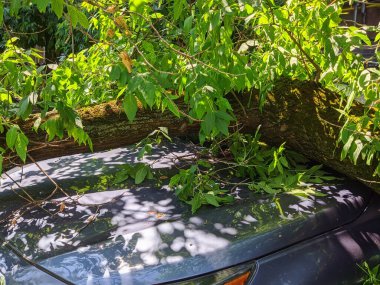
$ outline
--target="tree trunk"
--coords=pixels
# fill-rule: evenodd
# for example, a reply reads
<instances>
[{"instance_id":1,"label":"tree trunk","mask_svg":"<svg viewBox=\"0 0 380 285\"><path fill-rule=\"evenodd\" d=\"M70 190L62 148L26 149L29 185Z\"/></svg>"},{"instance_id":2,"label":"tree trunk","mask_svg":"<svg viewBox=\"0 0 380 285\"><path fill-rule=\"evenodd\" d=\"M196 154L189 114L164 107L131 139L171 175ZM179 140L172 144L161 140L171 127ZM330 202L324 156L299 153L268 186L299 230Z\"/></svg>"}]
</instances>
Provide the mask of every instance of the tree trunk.
<instances>
[{"instance_id":1,"label":"tree trunk","mask_svg":"<svg viewBox=\"0 0 380 285\"><path fill-rule=\"evenodd\" d=\"M242 125L244 132L253 132L260 124L262 137L269 144L276 145L286 142L286 147L302 153L309 158L326 165L339 172L356 179L376 190L380 190L380 178L371 176L374 171L374 166L368 166L362 161L358 159L358 164L354 165L348 160L340 161L340 154L341 148L336 146L337 137L340 129L339 114L336 110L340 103L340 96L321 87L313 82L305 82L283 79L276 83L275 87L267 96L266 105L261 113L258 108L258 92L254 91L250 95L244 94L238 98L234 96L228 97L233 107L238 123ZM94 151L98 151L132 144L137 142L159 127L167 127L171 136L183 137L197 134L199 127L199 123L191 123L185 118L177 118L168 112L145 110L138 111L135 121L129 123L120 105L115 102L110 102L78 110L86 130L93 142ZM89 152L88 147L79 145L69 139L47 143L45 136L42 132L36 133L31 129L35 118L22 123L22 128L31 141L29 153L35 160L39 160L82 152ZM5 169L13 165L11 159L5 159ZM187 112L185 103L178 103L180 109ZM360 110L360 106L356 106Z\"/></svg>"}]
</instances>

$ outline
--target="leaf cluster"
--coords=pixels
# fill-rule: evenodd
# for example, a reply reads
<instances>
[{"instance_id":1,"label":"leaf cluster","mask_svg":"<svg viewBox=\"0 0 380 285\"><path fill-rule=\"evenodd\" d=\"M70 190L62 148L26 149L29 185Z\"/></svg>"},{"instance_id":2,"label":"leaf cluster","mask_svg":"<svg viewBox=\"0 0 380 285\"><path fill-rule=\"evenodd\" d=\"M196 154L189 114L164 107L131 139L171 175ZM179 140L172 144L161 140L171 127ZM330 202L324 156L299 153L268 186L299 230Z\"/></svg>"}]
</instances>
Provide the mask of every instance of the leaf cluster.
<instances>
[{"instance_id":1,"label":"leaf cluster","mask_svg":"<svg viewBox=\"0 0 380 285\"><path fill-rule=\"evenodd\" d=\"M217 207L221 205L230 203L235 199L228 193L229 191L225 189L221 189L220 184L214 180L210 174L206 172L204 174L201 170L202 167L210 167L211 165L204 161L200 160L194 165L187 169L181 169L178 174L174 175L170 180L169 186L175 190L175 195L181 200L186 202L191 205L192 213L194 213L203 205L211 205Z\"/></svg>"},{"instance_id":2,"label":"leaf cluster","mask_svg":"<svg viewBox=\"0 0 380 285\"><path fill-rule=\"evenodd\" d=\"M260 135L258 129L254 136L247 134L234 133L228 143L228 150L232 155L234 163L230 169L236 177L249 178L248 187L253 190L270 194L275 194L292 190L298 187L305 186L309 184L317 184L336 179L329 175L324 171L321 170L321 165L313 165L298 153L288 151L287 153L283 143L279 148L269 147L264 143L260 142Z\"/></svg>"},{"instance_id":3,"label":"leaf cluster","mask_svg":"<svg viewBox=\"0 0 380 285\"><path fill-rule=\"evenodd\" d=\"M142 163L138 163L133 165L127 164L120 166L121 169L115 174L115 177L113 181L114 184L119 184L125 181L130 178L134 180L135 185L141 184L144 180L149 179L153 179L154 175L151 168L146 164Z\"/></svg>"},{"instance_id":4,"label":"leaf cluster","mask_svg":"<svg viewBox=\"0 0 380 285\"><path fill-rule=\"evenodd\" d=\"M259 129L254 136L246 134L234 133L227 140L215 141L207 152L209 159L197 159L189 168L180 169L178 173L171 178L169 186L174 190L179 199L191 205L193 213L203 205L211 205L216 207L233 201L233 190L237 187L245 187L256 192L274 195L284 192L293 195L305 197L325 195L316 190L312 185L324 183L338 179L321 169L322 165L313 165L301 155L293 152L286 152L283 144L277 148L268 146L260 141Z\"/></svg>"},{"instance_id":5,"label":"leaf cluster","mask_svg":"<svg viewBox=\"0 0 380 285\"><path fill-rule=\"evenodd\" d=\"M364 262L360 265L358 265L365 275L365 276L362 281L363 283L361 284L366 285L379 285L380 283L380 270L379 272L380 265L374 266L372 269L367 262Z\"/></svg>"}]
</instances>

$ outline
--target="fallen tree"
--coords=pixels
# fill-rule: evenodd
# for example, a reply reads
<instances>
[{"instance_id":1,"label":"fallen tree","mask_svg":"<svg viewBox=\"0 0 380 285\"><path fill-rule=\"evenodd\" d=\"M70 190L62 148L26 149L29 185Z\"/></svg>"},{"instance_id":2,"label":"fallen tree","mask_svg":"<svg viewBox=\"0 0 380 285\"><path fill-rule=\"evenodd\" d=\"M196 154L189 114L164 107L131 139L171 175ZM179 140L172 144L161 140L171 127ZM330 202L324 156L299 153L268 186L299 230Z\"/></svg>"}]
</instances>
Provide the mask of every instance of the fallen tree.
<instances>
[{"instance_id":1,"label":"fallen tree","mask_svg":"<svg viewBox=\"0 0 380 285\"><path fill-rule=\"evenodd\" d=\"M274 89L268 94L266 104L261 113L258 107L258 91L252 92L252 96L228 96L236 116L237 123L242 126L242 132L253 132L260 125L263 139L269 144L278 145L286 141L286 147L299 152L311 159L324 164L341 173L358 180L375 190L380 190L380 178L372 176L375 167L366 165L360 158L355 166L349 159L340 160L341 147L336 144L341 126L339 119L340 95L323 88L315 82L297 81L282 79L276 83ZM169 112L164 112L139 109L136 118L133 122L129 122L121 106L115 101L84 108L77 110L86 131L92 139L94 151L98 151L132 144L137 142L159 127L167 127L171 136L176 137L196 136L199 130L199 122L191 122L185 117L177 118ZM37 160L90 151L88 147L79 145L72 140L67 139L48 142L44 132L33 132L32 127L37 116L33 116L19 125L30 140L29 155ZM15 164L11 157L7 157L4 162L5 168L10 168ZM187 112L187 104L176 102L178 106L183 112ZM352 109L361 112L361 105L355 105Z\"/></svg>"},{"instance_id":2,"label":"fallen tree","mask_svg":"<svg viewBox=\"0 0 380 285\"><path fill-rule=\"evenodd\" d=\"M87 152L91 149L62 136L66 132L78 140L88 142L90 137L95 151L136 143L158 127L167 127L171 136L206 136L226 133L233 115L241 131L254 132L260 124L262 137L268 144L279 145L286 141L286 146L351 177L358 179L375 189L379 188L379 178L373 177L373 173L380 175L378 126L380 121L378 70L369 68L353 50L372 43L365 27L348 28L343 26L341 17L343 1L310 1L302 6L296 1L260 1L254 7L247 3L241 7L235 3L200 1L193 3L178 1L157 13L155 3L148 1L130 1L127 5L114 1L107 3L87 0L71 3L39 0L37 7L26 4L5 6L13 17L17 15L21 7L42 13L51 5L55 16L68 23L71 30L60 34L72 36L71 45L64 46L67 53L58 63L39 67L34 60L41 56L29 46L24 46L8 31L4 52L0 52L0 166L0 171L26 161L28 152L30 161L76 153ZM72 28L79 30L89 40L87 49L77 48ZM58 115L62 116L57 120L49 120L36 131L32 128L42 116L44 120ZM160 106L183 115L179 118L168 111L151 110L147 107ZM366 98L366 105L355 105L356 100ZM258 107L259 101L266 104L261 112ZM253 86L257 89L246 94L241 90L251 90ZM380 39L379 31L372 27L377 34L375 41ZM345 142L345 148L336 142L340 140ZM344 110L343 120L337 109ZM88 106L94 102L106 102L98 105ZM232 112L225 98L232 104ZM51 141L57 134L60 139ZM67 9L69 17L62 13ZM284 79L292 77L300 81ZM351 114L357 115L350 121ZM86 134L81 129L82 123Z\"/></svg>"}]
</instances>

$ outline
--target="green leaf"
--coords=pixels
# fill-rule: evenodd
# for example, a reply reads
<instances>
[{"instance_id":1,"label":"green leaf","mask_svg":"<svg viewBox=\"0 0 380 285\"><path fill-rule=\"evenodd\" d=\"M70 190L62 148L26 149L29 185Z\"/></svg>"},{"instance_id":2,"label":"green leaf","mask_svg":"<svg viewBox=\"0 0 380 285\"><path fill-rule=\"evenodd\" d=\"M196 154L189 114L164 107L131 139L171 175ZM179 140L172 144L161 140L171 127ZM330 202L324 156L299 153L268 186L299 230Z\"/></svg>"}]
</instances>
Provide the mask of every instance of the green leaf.
<instances>
[{"instance_id":1,"label":"green leaf","mask_svg":"<svg viewBox=\"0 0 380 285\"><path fill-rule=\"evenodd\" d=\"M267 171L268 171L268 175L269 174L275 169L277 164L275 160L273 160L270 164Z\"/></svg>"},{"instance_id":2,"label":"green leaf","mask_svg":"<svg viewBox=\"0 0 380 285\"><path fill-rule=\"evenodd\" d=\"M185 0L174 0L173 7L174 11L173 18L174 16L174 20L178 20L180 17L183 11L186 10L187 1Z\"/></svg>"},{"instance_id":3,"label":"green leaf","mask_svg":"<svg viewBox=\"0 0 380 285\"><path fill-rule=\"evenodd\" d=\"M375 175L380 176L380 163L379 163L376 168L374 172L373 176L377 176Z\"/></svg>"},{"instance_id":4,"label":"green leaf","mask_svg":"<svg viewBox=\"0 0 380 285\"><path fill-rule=\"evenodd\" d=\"M223 120L227 125L228 126L231 120L232 122L233 118L225 111L217 111L216 114L217 121Z\"/></svg>"},{"instance_id":5,"label":"green leaf","mask_svg":"<svg viewBox=\"0 0 380 285\"><path fill-rule=\"evenodd\" d=\"M284 167L289 168L289 166L288 162L285 157L281 156L279 159L280 162Z\"/></svg>"},{"instance_id":6,"label":"green leaf","mask_svg":"<svg viewBox=\"0 0 380 285\"><path fill-rule=\"evenodd\" d=\"M185 34L188 34L190 32L192 25L193 19L194 17L192 16L190 16L186 18L184 22L184 25L183 30Z\"/></svg>"},{"instance_id":7,"label":"green leaf","mask_svg":"<svg viewBox=\"0 0 380 285\"><path fill-rule=\"evenodd\" d=\"M142 41L142 46L145 51L149 53L153 53L154 54L155 52L154 47L152 43L147 41Z\"/></svg>"},{"instance_id":8,"label":"green leaf","mask_svg":"<svg viewBox=\"0 0 380 285\"><path fill-rule=\"evenodd\" d=\"M64 2L64 0L52 0L51 5L53 11L59 19L60 18L61 18L63 14Z\"/></svg>"},{"instance_id":9,"label":"green leaf","mask_svg":"<svg viewBox=\"0 0 380 285\"><path fill-rule=\"evenodd\" d=\"M28 139L23 133L19 133L16 140L15 147L17 153L24 163L26 161L27 147L28 143L29 143Z\"/></svg>"},{"instance_id":10,"label":"green leaf","mask_svg":"<svg viewBox=\"0 0 380 285\"><path fill-rule=\"evenodd\" d=\"M169 135L169 131L167 127L160 127L158 128L161 133L167 140L171 142L172 140L170 136Z\"/></svg>"},{"instance_id":11,"label":"green leaf","mask_svg":"<svg viewBox=\"0 0 380 285\"><path fill-rule=\"evenodd\" d=\"M283 174L283 169L282 164L277 162L277 168L280 173Z\"/></svg>"},{"instance_id":12,"label":"green leaf","mask_svg":"<svg viewBox=\"0 0 380 285\"><path fill-rule=\"evenodd\" d=\"M361 30L356 30L355 34L354 32L354 36L355 36L361 39L366 45L370 46L372 45L371 41L365 31Z\"/></svg>"},{"instance_id":13,"label":"green leaf","mask_svg":"<svg viewBox=\"0 0 380 285\"><path fill-rule=\"evenodd\" d=\"M297 185L298 181L298 177L300 176L297 175L292 175L288 176L285 180L285 186L288 187L295 187L293 186Z\"/></svg>"},{"instance_id":14,"label":"green leaf","mask_svg":"<svg viewBox=\"0 0 380 285\"><path fill-rule=\"evenodd\" d=\"M86 28L90 27L89 26L89 22L85 14L79 10L75 7L71 5L67 5L69 15L70 15L73 27L76 27L78 23L83 27Z\"/></svg>"},{"instance_id":15,"label":"green leaf","mask_svg":"<svg viewBox=\"0 0 380 285\"><path fill-rule=\"evenodd\" d=\"M363 70L360 76L359 75L358 84L361 89L365 89L369 83L371 78L370 72L367 70Z\"/></svg>"},{"instance_id":16,"label":"green leaf","mask_svg":"<svg viewBox=\"0 0 380 285\"><path fill-rule=\"evenodd\" d=\"M310 179L309 182L315 183L319 184L324 182L323 181L320 177L317 177Z\"/></svg>"},{"instance_id":17,"label":"green leaf","mask_svg":"<svg viewBox=\"0 0 380 285\"><path fill-rule=\"evenodd\" d=\"M132 77L128 84L128 90L131 92L137 91L140 86L144 84L145 84L143 77L139 75L137 75Z\"/></svg>"},{"instance_id":18,"label":"green leaf","mask_svg":"<svg viewBox=\"0 0 380 285\"><path fill-rule=\"evenodd\" d=\"M322 82L322 80L326 82L326 83L330 83L333 80L334 76L334 72L332 68L327 69L325 72L324 71L321 75L320 79Z\"/></svg>"},{"instance_id":19,"label":"green leaf","mask_svg":"<svg viewBox=\"0 0 380 285\"><path fill-rule=\"evenodd\" d=\"M273 195L278 193L281 192L281 189L276 190L276 189L273 188L269 185L264 182L259 182L259 184L260 188L266 192L267 193Z\"/></svg>"},{"instance_id":20,"label":"green leaf","mask_svg":"<svg viewBox=\"0 0 380 285\"><path fill-rule=\"evenodd\" d=\"M216 128L223 134L227 136L229 132L228 130L229 122L218 116L217 117L215 123Z\"/></svg>"},{"instance_id":21,"label":"green leaf","mask_svg":"<svg viewBox=\"0 0 380 285\"><path fill-rule=\"evenodd\" d=\"M285 193L292 195L306 198L313 197L323 197L327 195L325 194L310 188L295 188L297 189L293 189Z\"/></svg>"},{"instance_id":22,"label":"green leaf","mask_svg":"<svg viewBox=\"0 0 380 285\"><path fill-rule=\"evenodd\" d=\"M339 139L344 145L348 140L349 138L352 133L352 131L345 127L342 127L341 132L340 130L340 135Z\"/></svg>"},{"instance_id":23,"label":"green leaf","mask_svg":"<svg viewBox=\"0 0 380 285\"><path fill-rule=\"evenodd\" d=\"M207 135L211 133L215 125L215 113L213 112L207 112L201 124L201 126L205 133Z\"/></svg>"},{"instance_id":24,"label":"green leaf","mask_svg":"<svg viewBox=\"0 0 380 285\"><path fill-rule=\"evenodd\" d=\"M58 119L50 119L43 123L41 127L48 133L48 140L50 141L54 139L55 137L56 136L61 137L63 136L63 132L61 128L60 123Z\"/></svg>"},{"instance_id":25,"label":"green leaf","mask_svg":"<svg viewBox=\"0 0 380 285\"><path fill-rule=\"evenodd\" d=\"M123 102L123 106L125 113L126 113L129 120L129 121L133 121L134 120L138 109L137 102L135 96L131 93L130 93L126 95Z\"/></svg>"},{"instance_id":26,"label":"green leaf","mask_svg":"<svg viewBox=\"0 0 380 285\"><path fill-rule=\"evenodd\" d=\"M0 1L0 24L1 26L3 22L4 12L4 8L3 4L4 5L2 1Z\"/></svg>"},{"instance_id":27,"label":"green leaf","mask_svg":"<svg viewBox=\"0 0 380 285\"><path fill-rule=\"evenodd\" d=\"M207 202L207 203L216 207L219 207L220 205L218 201L217 200L216 196L211 194L206 194L204 195Z\"/></svg>"},{"instance_id":28,"label":"green leaf","mask_svg":"<svg viewBox=\"0 0 380 285\"><path fill-rule=\"evenodd\" d=\"M181 117L180 116L179 110L177 106L172 100L168 98L164 98L163 100L163 104L165 104L170 111L177 117Z\"/></svg>"},{"instance_id":29,"label":"green leaf","mask_svg":"<svg viewBox=\"0 0 380 285\"><path fill-rule=\"evenodd\" d=\"M124 169L120 171L115 174L115 178L113 182L114 184L118 184L122 182L123 182L129 178L129 169Z\"/></svg>"},{"instance_id":30,"label":"green leaf","mask_svg":"<svg viewBox=\"0 0 380 285\"><path fill-rule=\"evenodd\" d=\"M147 166L143 165L138 169L137 173L136 171L135 180L135 184L139 184L143 182L145 179L148 173L148 169Z\"/></svg>"},{"instance_id":31,"label":"green leaf","mask_svg":"<svg viewBox=\"0 0 380 285\"><path fill-rule=\"evenodd\" d=\"M327 34L330 33L331 30L329 26L330 26L330 18L326 18L322 26L321 30Z\"/></svg>"},{"instance_id":32,"label":"green leaf","mask_svg":"<svg viewBox=\"0 0 380 285\"><path fill-rule=\"evenodd\" d=\"M197 163L199 166L202 166L206 168L210 168L212 167L211 163L207 162L209 161L204 160L200 159L202 160L198 160Z\"/></svg>"},{"instance_id":33,"label":"green leaf","mask_svg":"<svg viewBox=\"0 0 380 285\"><path fill-rule=\"evenodd\" d=\"M357 161L358 158L364 146L362 141L360 139L356 139L355 142L356 147L354 152L353 153L352 157L353 159L354 164L356 165Z\"/></svg>"},{"instance_id":34,"label":"green leaf","mask_svg":"<svg viewBox=\"0 0 380 285\"><path fill-rule=\"evenodd\" d=\"M149 4L149 0L130 0L129 3L130 10L133 11L141 13L144 12L144 7L148 2Z\"/></svg>"},{"instance_id":35,"label":"green leaf","mask_svg":"<svg viewBox=\"0 0 380 285\"><path fill-rule=\"evenodd\" d=\"M3 166L3 157L1 153L0 155L0 176L2 174Z\"/></svg>"},{"instance_id":36,"label":"green leaf","mask_svg":"<svg viewBox=\"0 0 380 285\"><path fill-rule=\"evenodd\" d=\"M217 117L226 121L229 122L233 119L227 112L223 111L217 111L216 114Z\"/></svg>"},{"instance_id":37,"label":"green leaf","mask_svg":"<svg viewBox=\"0 0 380 285\"><path fill-rule=\"evenodd\" d=\"M337 180L337 178L333 176L321 176L321 179L326 181L330 181Z\"/></svg>"},{"instance_id":38,"label":"green leaf","mask_svg":"<svg viewBox=\"0 0 380 285\"><path fill-rule=\"evenodd\" d=\"M130 79L130 75L128 71L123 65L123 67L120 72L119 82L121 86L123 86L127 84L129 77Z\"/></svg>"},{"instance_id":39,"label":"green leaf","mask_svg":"<svg viewBox=\"0 0 380 285\"><path fill-rule=\"evenodd\" d=\"M20 115L24 114L27 110L29 105L29 99L28 97L24 97L21 101L20 104L19 115Z\"/></svg>"},{"instance_id":40,"label":"green leaf","mask_svg":"<svg viewBox=\"0 0 380 285\"><path fill-rule=\"evenodd\" d=\"M77 8L75 8L75 7L71 5L67 5L67 10L69 13L71 21L71 23L75 29L76 25L77 27L78 21Z\"/></svg>"},{"instance_id":41,"label":"green leaf","mask_svg":"<svg viewBox=\"0 0 380 285\"><path fill-rule=\"evenodd\" d=\"M138 159L140 160L145 156L143 155L150 154L151 154L153 146L151 145L153 144L148 144L144 145L139 151L138 154Z\"/></svg>"},{"instance_id":42,"label":"green leaf","mask_svg":"<svg viewBox=\"0 0 380 285\"><path fill-rule=\"evenodd\" d=\"M177 174L173 176L172 176L170 180L169 185L172 189L173 188L178 185L182 176L180 175L182 174Z\"/></svg>"},{"instance_id":43,"label":"green leaf","mask_svg":"<svg viewBox=\"0 0 380 285\"><path fill-rule=\"evenodd\" d=\"M89 25L89 21L87 17L83 12L78 10L78 14L77 15L79 24L83 27L83 28L88 29L90 24Z\"/></svg>"},{"instance_id":44,"label":"green leaf","mask_svg":"<svg viewBox=\"0 0 380 285\"><path fill-rule=\"evenodd\" d=\"M378 33L377 34L374 41L376 42L380 41L380 32ZM0 23L1 23L1 22L0 21Z\"/></svg>"},{"instance_id":45,"label":"green leaf","mask_svg":"<svg viewBox=\"0 0 380 285\"><path fill-rule=\"evenodd\" d=\"M376 150L372 148L373 149L370 149L367 155L366 162L367 165L371 165L373 159L376 152Z\"/></svg>"},{"instance_id":46,"label":"green leaf","mask_svg":"<svg viewBox=\"0 0 380 285\"><path fill-rule=\"evenodd\" d=\"M307 170L307 174L311 175L317 173L322 167L322 165L315 165L313 166Z\"/></svg>"},{"instance_id":47,"label":"green leaf","mask_svg":"<svg viewBox=\"0 0 380 285\"><path fill-rule=\"evenodd\" d=\"M344 146L343 147L341 154L341 160L343 160L347 155L352 143L354 139L354 137L352 134L348 139Z\"/></svg>"},{"instance_id":48,"label":"green leaf","mask_svg":"<svg viewBox=\"0 0 380 285\"><path fill-rule=\"evenodd\" d=\"M199 193L196 193L192 200L188 203L191 205L192 209L192 213L194 214L201 206L201 198Z\"/></svg>"},{"instance_id":49,"label":"green leaf","mask_svg":"<svg viewBox=\"0 0 380 285\"><path fill-rule=\"evenodd\" d=\"M27 97L25 97L20 101L19 106L20 106L17 115L24 119L28 117L31 114L32 110L32 105L30 103L30 99L28 95Z\"/></svg>"},{"instance_id":50,"label":"green leaf","mask_svg":"<svg viewBox=\"0 0 380 285\"><path fill-rule=\"evenodd\" d=\"M155 86L153 83L149 82L145 82L145 84L140 85L138 88L142 95L145 101L151 109L152 106L153 107L155 100Z\"/></svg>"},{"instance_id":51,"label":"green leaf","mask_svg":"<svg viewBox=\"0 0 380 285\"><path fill-rule=\"evenodd\" d=\"M120 76L121 71L119 66L117 65L116 65L112 67L110 74L110 79L113 80L117 80L121 77Z\"/></svg>"},{"instance_id":52,"label":"green leaf","mask_svg":"<svg viewBox=\"0 0 380 285\"><path fill-rule=\"evenodd\" d=\"M22 1L20 0L11 0L10 3L10 15L13 16L17 15L18 12L21 7Z\"/></svg>"},{"instance_id":53,"label":"green leaf","mask_svg":"<svg viewBox=\"0 0 380 285\"><path fill-rule=\"evenodd\" d=\"M46 9L50 2L50 0L37 0L33 2L36 2L38 10L42 13L45 13Z\"/></svg>"},{"instance_id":54,"label":"green leaf","mask_svg":"<svg viewBox=\"0 0 380 285\"><path fill-rule=\"evenodd\" d=\"M7 146L11 149L13 149L16 142L16 140L18 136L18 128L14 126L12 126L7 132L6 136L6 140Z\"/></svg>"}]
</instances>

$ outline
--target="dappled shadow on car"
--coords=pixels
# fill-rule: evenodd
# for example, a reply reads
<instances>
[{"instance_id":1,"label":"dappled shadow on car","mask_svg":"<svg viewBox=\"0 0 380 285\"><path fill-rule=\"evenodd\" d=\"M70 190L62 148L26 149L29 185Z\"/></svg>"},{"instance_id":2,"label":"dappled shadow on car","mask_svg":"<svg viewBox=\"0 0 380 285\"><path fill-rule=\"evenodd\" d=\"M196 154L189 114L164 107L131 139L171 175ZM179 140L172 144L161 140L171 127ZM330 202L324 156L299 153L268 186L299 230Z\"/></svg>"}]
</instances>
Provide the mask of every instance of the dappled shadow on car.
<instances>
[{"instance_id":1,"label":"dappled shadow on car","mask_svg":"<svg viewBox=\"0 0 380 285\"><path fill-rule=\"evenodd\" d=\"M101 153L73 156L42 162L41 166L69 195L61 194L37 206L32 204L24 208L26 203L9 188L14 187L16 191L25 190L36 199L46 197L54 188L51 182L33 166L21 180L19 172L13 175L25 189L19 189L6 180L6 188L0 195L0 221L8 216L10 204L13 210L22 209L12 220L3 221L0 231L1 236L20 250L27 257L50 271L65 277L76 284L95 284L100 280L112 279L117 284L144 284L189 277L248 261L332 229L338 225L349 222L359 215L368 195L364 190L362 195L352 192L346 183L314 187L325 195L304 197L285 194L274 197L252 192L242 186L234 188L235 202L220 208L204 207L192 216L189 206L179 201L168 187L169 173L173 172L180 157L193 157L192 146L174 144L157 149L145 158L157 172L162 172L162 179L149 181L137 186L128 180L122 185L113 185L112 178L119 164L130 162L138 162L136 149L119 149ZM25 275L31 268L22 268L14 272L15 280Z\"/></svg>"}]
</instances>

